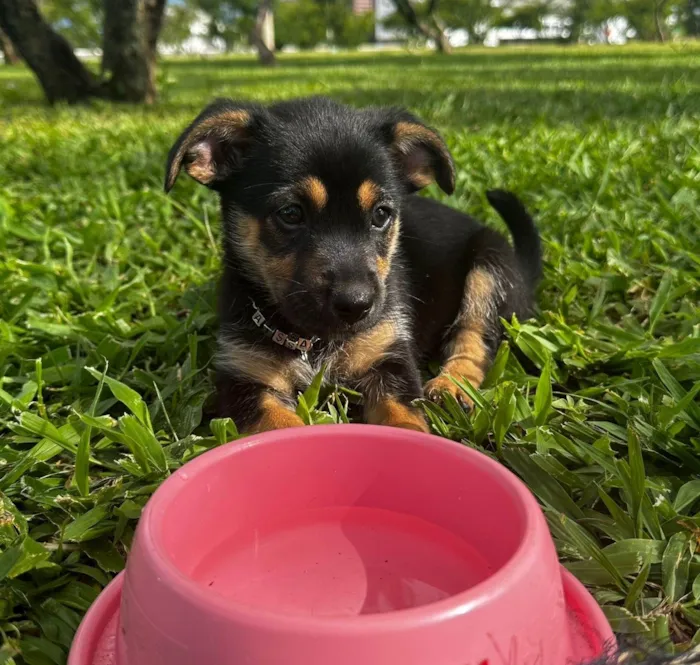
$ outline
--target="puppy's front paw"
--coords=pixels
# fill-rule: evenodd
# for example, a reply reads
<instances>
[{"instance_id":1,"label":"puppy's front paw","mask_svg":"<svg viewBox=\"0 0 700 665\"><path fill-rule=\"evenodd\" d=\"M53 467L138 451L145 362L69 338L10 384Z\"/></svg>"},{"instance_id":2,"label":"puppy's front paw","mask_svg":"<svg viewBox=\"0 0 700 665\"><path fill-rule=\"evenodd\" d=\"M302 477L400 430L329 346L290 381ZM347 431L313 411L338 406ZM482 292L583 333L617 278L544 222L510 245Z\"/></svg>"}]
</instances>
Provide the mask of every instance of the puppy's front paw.
<instances>
[{"instance_id":1,"label":"puppy's front paw","mask_svg":"<svg viewBox=\"0 0 700 665\"><path fill-rule=\"evenodd\" d=\"M464 409L469 411L473 409L474 404L470 397L454 382L449 374L441 374L436 377L425 384L424 389L425 396L432 401L439 402L443 399L445 394L450 394Z\"/></svg>"},{"instance_id":2,"label":"puppy's front paw","mask_svg":"<svg viewBox=\"0 0 700 665\"><path fill-rule=\"evenodd\" d=\"M304 426L305 424L301 418L293 411L274 397L270 395L264 395L260 403L261 413L259 418L245 433L252 434L281 429Z\"/></svg>"},{"instance_id":3,"label":"puppy's front paw","mask_svg":"<svg viewBox=\"0 0 700 665\"><path fill-rule=\"evenodd\" d=\"M373 424L394 427L427 433L431 432L422 412L418 408L412 407L390 398L387 398L380 401L368 410L368 423Z\"/></svg>"}]
</instances>

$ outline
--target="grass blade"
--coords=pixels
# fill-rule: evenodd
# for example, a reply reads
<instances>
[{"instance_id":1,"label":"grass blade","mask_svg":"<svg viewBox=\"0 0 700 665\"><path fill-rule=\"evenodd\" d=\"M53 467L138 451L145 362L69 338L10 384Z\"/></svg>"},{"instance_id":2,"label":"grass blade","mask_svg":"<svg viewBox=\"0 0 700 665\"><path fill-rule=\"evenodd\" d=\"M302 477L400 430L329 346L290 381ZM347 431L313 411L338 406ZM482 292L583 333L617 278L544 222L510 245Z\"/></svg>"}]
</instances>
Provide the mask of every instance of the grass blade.
<instances>
[{"instance_id":1,"label":"grass blade","mask_svg":"<svg viewBox=\"0 0 700 665\"><path fill-rule=\"evenodd\" d=\"M666 595L672 603L680 601L686 593L689 574L690 555L689 538L688 533L676 533L670 539L662 560L662 571L663 587Z\"/></svg>"},{"instance_id":2,"label":"grass blade","mask_svg":"<svg viewBox=\"0 0 700 665\"><path fill-rule=\"evenodd\" d=\"M673 275L671 271L667 271L662 278L658 289L653 299L650 307L648 333L652 335L661 315L667 306L670 296L673 284Z\"/></svg>"}]
</instances>

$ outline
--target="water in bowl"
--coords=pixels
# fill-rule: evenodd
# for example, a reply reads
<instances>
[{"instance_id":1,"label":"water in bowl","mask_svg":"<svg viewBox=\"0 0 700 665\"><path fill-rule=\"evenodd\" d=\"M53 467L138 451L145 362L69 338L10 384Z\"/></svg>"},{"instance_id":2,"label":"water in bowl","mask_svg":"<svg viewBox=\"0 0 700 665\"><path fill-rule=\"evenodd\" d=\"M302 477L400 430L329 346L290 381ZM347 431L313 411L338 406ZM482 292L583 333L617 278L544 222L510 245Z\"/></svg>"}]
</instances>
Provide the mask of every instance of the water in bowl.
<instances>
[{"instance_id":1,"label":"water in bowl","mask_svg":"<svg viewBox=\"0 0 700 665\"><path fill-rule=\"evenodd\" d=\"M295 515L273 525L235 534L207 554L191 574L199 583L234 603L277 613L333 617L342 617L381 613L416 607L435 602L471 588L488 577L491 572L488 562L465 540L442 528L415 517L381 509L353 507L314 510Z\"/></svg>"}]
</instances>

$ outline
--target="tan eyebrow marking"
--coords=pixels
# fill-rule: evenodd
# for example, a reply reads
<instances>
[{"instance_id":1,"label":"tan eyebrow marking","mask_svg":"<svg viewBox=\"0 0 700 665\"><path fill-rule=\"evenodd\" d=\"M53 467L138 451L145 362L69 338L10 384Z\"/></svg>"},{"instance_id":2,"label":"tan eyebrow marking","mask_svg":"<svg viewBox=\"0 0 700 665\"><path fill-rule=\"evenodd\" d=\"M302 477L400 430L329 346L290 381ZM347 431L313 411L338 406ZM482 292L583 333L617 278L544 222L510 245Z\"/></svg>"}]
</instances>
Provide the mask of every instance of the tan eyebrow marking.
<instances>
[{"instance_id":1,"label":"tan eyebrow marking","mask_svg":"<svg viewBox=\"0 0 700 665\"><path fill-rule=\"evenodd\" d=\"M357 196L360 206L365 212L369 212L379 200L381 196L381 190L377 184L370 180L364 180L358 189Z\"/></svg>"},{"instance_id":2,"label":"tan eyebrow marking","mask_svg":"<svg viewBox=\"0 0 700 665\"><path fill-rule=\"evenodd\" d=\"M300 182L302 190L308 197L318 210L322 210L326 205L328 201L328 193L326 187L320 179L314 176L308 176Z\"/></svg>"}]
</instances>

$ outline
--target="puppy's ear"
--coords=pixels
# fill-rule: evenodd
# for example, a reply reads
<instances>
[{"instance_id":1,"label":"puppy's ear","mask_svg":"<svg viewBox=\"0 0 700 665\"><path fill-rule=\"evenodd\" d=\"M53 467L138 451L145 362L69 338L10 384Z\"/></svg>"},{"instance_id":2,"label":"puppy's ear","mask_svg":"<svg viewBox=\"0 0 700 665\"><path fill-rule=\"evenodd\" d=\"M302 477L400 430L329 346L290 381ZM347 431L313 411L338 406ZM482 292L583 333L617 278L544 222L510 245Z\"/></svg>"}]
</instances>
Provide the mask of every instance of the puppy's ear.
<instances>
[{"instance_id":1,"label":"puppy's ear","mask_svg":"<svg viewBox=\"0 0 700 665\"><path fill-rule=\"evenodd\" d=\"M403 110L391 110L386 112L381 128L385 141L388 141L400 169L410 189L418 191L435 181L446 194L452 194L455 187L455 168L453 159L442 137L434 130L424 124L411 114Z\"/></svg>"},{"instance_id":2,"label":"puppy's ear","mask_svg":"<svg viewBox=\"0 0 700 665\"><path fill-rule=\"evenodd\" d=\"M193 122L183 132L171 149L168 157L164 188L167 193L171 190L182 167L194 179L202 184L215 188L217 184L241 168L249 147L252 141L260 110L252 105L239 104L231 100L217 100L205 108Z\"/></svg>"}]
</instances>

